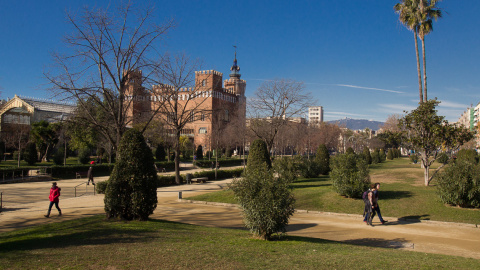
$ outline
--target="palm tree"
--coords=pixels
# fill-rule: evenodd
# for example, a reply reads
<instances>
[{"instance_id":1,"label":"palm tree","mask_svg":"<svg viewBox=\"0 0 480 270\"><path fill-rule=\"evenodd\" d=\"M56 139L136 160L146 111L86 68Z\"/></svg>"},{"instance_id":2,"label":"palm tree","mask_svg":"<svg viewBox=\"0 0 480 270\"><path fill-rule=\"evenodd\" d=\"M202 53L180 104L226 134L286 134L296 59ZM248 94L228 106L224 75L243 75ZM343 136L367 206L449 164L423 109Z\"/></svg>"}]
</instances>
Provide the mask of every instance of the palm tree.
<instances>
[{"instance_id":1,"label":"palm tree","mask_svg":"<svg viewBox=\"0 0 480 270\"><path fill-rule=\"evenodd\" d=\"M436 5L440 0L401 0L401 2L396 4L394 7L395 12L399 14L399 21L406 26L406 27L414 32L416 56L417 60L417 67L419 86L420 103L427 100L427 87L426 66L425 43L425 36L433 30L432 25L432 19L436 20L443 15ZM422 92L422 82L420 66L420 62L418 48L418 42L417 38L420 38L422 45L423 75L423 95Z\"/></svg>"},{"instance_id":2,"label":"palm tree","mask_svg":"<svg viewBox=\"0 0 480 270\"><path fill-rule=\"evenodd\" d=\"M418 46L417 32L419 27L420 21L418 17L418 0L402 0L394 6L395 13L399 14L399 21L404 24L406 28L414 32L415 48L416 56L419 88L419 92L420 102L423 102L422 79L421 74L419 53Z\"/></svg>"},{"instance_id":3,"label":"palm tree","mask_svg":"<svg viewBox=\"0 0 480 270\"><path fill-rule=\"evenodd\" d=\"M419 6L420 17L421 19L419 27L418 34L422 43L423 70L423 79L424 87L423 85L424 93L424 101L427 101L427 87L426 66L425 41L425 36L429 34L433 29L432 23L432 19L438 20L437 19L442 17L442 12L435 5L441 0L421 0Z\"/></svg>"}]
</instances>

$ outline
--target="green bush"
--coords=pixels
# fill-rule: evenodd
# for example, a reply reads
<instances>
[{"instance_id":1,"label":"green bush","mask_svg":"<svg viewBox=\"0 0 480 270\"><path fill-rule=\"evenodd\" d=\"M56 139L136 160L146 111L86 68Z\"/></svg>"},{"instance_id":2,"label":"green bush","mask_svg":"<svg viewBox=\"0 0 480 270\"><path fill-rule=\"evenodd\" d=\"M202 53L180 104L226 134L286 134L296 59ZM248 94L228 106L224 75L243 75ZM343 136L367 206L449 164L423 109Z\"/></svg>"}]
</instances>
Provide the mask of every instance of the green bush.
<instances>
[{"instance_id":1,"label":"green bush","mask_svg":"<svg viewBox=\"0 0 480 270\"><path fill-rule=\"evenodd\" d=\"M60 148L57 148L53 156L53 161L55 165L63 165L64 161L64 150L61 146Z\"/></svg>"},{"instance_id":2,"label":"green bush","mask_svg":"<svg viewBox=\"0 0 480 270\"><path fill-rule=\"evenodd\" d=\"M144 138L140 132L134 129L130 129L125 132L120 142L117 153L117 160L112 173L108 181L107 187L105 191L105 211L108 218L117 218L125 220L147 220L157 206L157 174L154 167L153 154L145 142Z\"/></svg>"},{"instance_id":3,"label":"green bush","mask_svg":"<svg viewBox=\"0 0 480 270\"><path fill-rule=\"evenodd\" d=\"M20 160L22 160L23 156L19 151L14 151L12 156L13 160L18 160L20 154Z\"/></svg>"},{"instance_id":4,"label":"green bush","mask_svg":"<svg viewBox=\"0 0 480 270\"><path fill-rule=\"evenodd\" d=\"M372 164L376 164L380 163L380 160L379 151L374 151L371 155L372 160Z\"/></svg>"},{"instance_id":5,"label":"green bush","mask_svg":"<svg viewBox=\"0 0 480 270\"><path fill-rule=\"evenodd\" d=\"M23 159L27 162L27 164L31 166L34 165L37 161L38 157L37 153L36 144L32 142L31 142L27 144L23 155Z\"/></svg>"},{"instance_id":6,"label":"green bush","mask_svg":"<svg viewBox=\"0 0 480 270\"><path fill-rule=\"evenodd\" d=\"M467 160L458 160L455 162L448 166L442 171L441 171L437 177L437 190L441 200L445 203L462 207L480 207L480 165L472 163Z\"/></svg>"},{"instance_id":7,"label":"green bush","mask_svg":"<svg viewBox=\"0 0 480 270\"><path fill-rule=\"evenodd\" d=\"M294 162L290 162L294 165L296 165L291 169L294 169L299 173L301 177L306 178L311 178L318 177L320 169L318 163L313 159L307 159L306 157L300 156L296 156ZM284 159L291 160L291 158L283 158L282 160ZM289 164L285 163L285 167Z\"/></svg>"},{"instance_id":8,"label":"green bush","mask_svg":"<svg viewBox=\"0 0 480 270\"><path fill-rule=\"evenodd\" d=\"M467 161L475 164L478 163L478 155L474 149L462 149L458 151L456 155L457 159L457 161Z\"/></svg>"},{"instance_id":9,"label":"green bush","mask_svg":"<svg viewBox=\"0 0 480 270\"><path fill-rule=\"evenodd\" d=\"M389 149L387 153L387 159L389 160L393 160L394 158L394 149Z\"/></svg>"},{"instance_id":10,"label":"green bush","mask_svg":"<svg viewBox=\"0 0 480 270\"><path fill-rule=\"evenodd\" d=\"M199 145L196 150L197 161L203 159L203 150L202 145Z\"/></svg>"},{"instance_id":11,"label":"green bush","mask_svg":"<svg viewBox=\"0 0 480 270\"><path fill-rule=\"evenodd\" d=\"M380 149L379 152L380 162L378 163L384 162L386 159L386 154L384 150L385 149Z\"/></svg>"},{"instance_id":12,"label":"green bush","mask_svg":"<svg viewBox=\"0 0 480 270\"><path fill-rule=\"evenodd\" d=\"M229 159L218 159L219 164L221 168L224 167L239 166L243 165L243 159L233 158ZM211 164L213 160L197 160L196 164L198 167L205 168L211 168Z\"/></svg>"},{"instance_id":13,"label":"green bush","mask_svg":"<svg viewBox=\"0 0 480 270\"><path fill-rule=\"evenodd\" d=\"M436 160L438 162L443 164L447 164L449 160L449 156L444 152L443 152L439 154Z\"/></svg>"},{"instance_id":14,"label":"green bush","mask_svg":"<svg viewBox=\"0 0 480 270\"><path fill-rule=\"evenodd\" d=\"M327 148L324 144L320 144L317 150L317 152L315 157L315 161L318 166L318 174L326 175L329 173L330 169L330 156Z\"/></svg>"},{"instance_id":15,"label":"green bush","mask_svg":"<svg viewBox=\"0 0 480 270\"><path fill-rule=\"evenodd\" d=\"M72 179L76 177L76 172L87 172L90 165L70 165L66 166L60 165L55 165L50 167L51 173L53 178ZM114 165L112 164L99 164L94 166L94 176L106 176L110 175L113 169Z\"/></svg>"},{"instance_id":16,"label":"green bush","mask_svg":"<svg viewBox=\"0 0 480 270\"><path fill-rule=\"evenodd\" d=\"M370 149L366 146L365 146L362 153L364 159L367 163L368 164L372 164L372 157L370 151Z\"/></svg>"},{"instance_id":17,"label":"green bush","mask_svg":"<svg viewBox=\"0 0 480 270\"><path fill-rule=\"evenodd\" d=\"M96 182L95 187L96 193L101 194L105 194L106 186L107 188L108 181L99 181L101 182Z\"/></svg>"},{"instance_id":18,"label":"green bush","mask_svg":"<svg viewBox=\"0 0 480 270\"><path fill-rule=\"evenodd\" d=\"M348 147L346 151L346 154L355 154L355 153L352 147Z\"/></svg>"},{"instance_id":19,"label":"green bush","mask_svg":"<svg viewBox=\"0 0 480 270\"><path fill-rule=\"evenodd\" d=\"M393 154L394 152L394 158L400 158L401 156L401 151L398 149L392 149L394 150Z\"/></svg>"},{"instance_id":20,"label":"green bush","mask_svg":"<svg viewBox=\"0 0 480 270\"><path fill-rule=\"evenodd\" d=\"M90 160L90 149L86 148L79 150L78 158L78 162L81 164L88 164L88 163Z\"/></svg>"},{"instance_id":21,"label":"green bush","mask_svg":"<svg viewBox=\"0 0 480 270\"><path fill-rule=\"evenodd\" d=\"M290 217L294 212L294 205L295 201L290 186L293 181L290 177L292 173L287 174L279 173L270 168L269 170L266 162L262 162L261 165L251 167L241 179L235 179L229 186L242 209L245 226L254 234L266 240L271 239L272 235L279 232L284 233ZM273 176L278 174L278 178Z\"/></svg>"},{"instance_id":22,"label":"green bush","mask_svg":"<svg viewBox=\"0 0 480 270\"><path fill-rule=\"evenodd\" d=\"M159 144L156 149L155 153L155 157L157 161L165 161L165 158L166 154L165 149L163 144Z\"/></svg>"},{"instance_id":23,"label":"green bush","mask_svg":"<svg viewBox=\"0 0 480 270\"><path fill-rule=\"evenodd\" d=\"M351 198L361 198L363 192L368 189L370 182L370 178L367 164L363 159L351 154L340 154L335 156L332 160L330 176L333 182L333 186L336 192L343 196Z\"/></svg>"},{"instance_id":24,"label":"green bush","mask_svg":"<svg viewBox=\"0 0 480 270\"><path fill-rule=\"evenodd\" d=\"M269 170L272 166L269 153L268 152L266 143L263 140L257 139L251 145L246 167L247 171L250 170L255 170L255 168L259 167L263 167L263 164L267 164L266 165Z\"/></svg>"}]
</instances>

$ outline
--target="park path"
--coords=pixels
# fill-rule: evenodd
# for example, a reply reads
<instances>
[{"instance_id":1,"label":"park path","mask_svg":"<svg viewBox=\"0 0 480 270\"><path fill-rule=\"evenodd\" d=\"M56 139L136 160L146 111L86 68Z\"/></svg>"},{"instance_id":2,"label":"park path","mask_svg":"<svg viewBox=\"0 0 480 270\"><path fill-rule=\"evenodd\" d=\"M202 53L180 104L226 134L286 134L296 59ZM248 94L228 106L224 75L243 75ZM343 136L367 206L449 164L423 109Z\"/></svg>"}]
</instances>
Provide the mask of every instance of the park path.
<instances>
[{"instance_id":1,"label":"park path","mask_svg":"<svg viewBox=\"0 0 480 270\"><path fill-rule=\"evenodd\" d=\"M375 222L373 227L364 225L362 215L353 215L303 211L299 210L293 216L287 229L289 235L318 238L353 244L375 246L429 253L434 253L467 257L480 259L480 229L477 225L429 221L425 222L401 221L395 218L386 217L390 222L384 225ZM79 197L73 197L73 187L86 181L86 179L56 181L62 189L60 204L63 214L60 218L53 208L51 218L44 218L48 205L48 194L51 182L20 183L0 185L4 200L3 211L0 215L0 232L4 232L27 227L100 214L104 213L103 206L103 195L93 195L92 186L81 185L80 188L88 193ZM192 202L188 200L179 200L180 190L183 198L195 195L224 189L232 179L198 184L165 187L157 189L158 201L158 206L151 218L194 224L203 226L244 229L241 212L236 206L227 204ZM108 177L97 177L96 181L106 180Z\"/></svg>"}]
</instances>

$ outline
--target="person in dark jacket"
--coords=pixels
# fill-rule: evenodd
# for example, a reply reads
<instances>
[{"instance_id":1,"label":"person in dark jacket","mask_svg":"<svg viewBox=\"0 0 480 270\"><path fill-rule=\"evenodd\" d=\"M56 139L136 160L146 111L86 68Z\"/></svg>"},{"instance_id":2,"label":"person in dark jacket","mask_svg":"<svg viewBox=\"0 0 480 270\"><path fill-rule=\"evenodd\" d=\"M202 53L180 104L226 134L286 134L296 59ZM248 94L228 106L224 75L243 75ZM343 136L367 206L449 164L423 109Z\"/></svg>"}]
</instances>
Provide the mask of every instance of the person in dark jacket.
<instances>
[{"instance_id":1,"label":"person in dark jacket","mask_svg":"<svg viewBox=\"0 0 480 270\"><path fill-rule=\"evenodd\" d=\"M87 180L87 185L89 185L90 181L91 181L93 185L95 185L93 175L93 166L90 166L88 171L87 174L88 182Z\"/></svg>"},{"instance_id":2,"label":"person in dark jacket","mask_svg":"<svg viewBox=\"0 0 480 270\"><path fill-rule=\"evenodd\" d=\"M52 188L51 186L49 198L50 202L47 214L44 216L48 218L50 215L51 209L54 204L57 209L60 217L62 214L61 210L58 205L59 203L59 198L61 189L58 187L56 182L52 182Z\"/></svg>"},{"instance_id":3,"label":"person in dark jacket","mask_svg":"<svg viewBox=\"0 0 480 270\"><path fill-rule=\"evenodd\" d=\"M383 219L382 214L381 216L380 208L378 204L379 194L380 183L375 183L375 191L373 192L374 194L374 199L375 205L374 203L372 218L372 220L376 213L377 214L379 218L381 223L384 224L389 221Z\"/></svg>"}]
</instances>

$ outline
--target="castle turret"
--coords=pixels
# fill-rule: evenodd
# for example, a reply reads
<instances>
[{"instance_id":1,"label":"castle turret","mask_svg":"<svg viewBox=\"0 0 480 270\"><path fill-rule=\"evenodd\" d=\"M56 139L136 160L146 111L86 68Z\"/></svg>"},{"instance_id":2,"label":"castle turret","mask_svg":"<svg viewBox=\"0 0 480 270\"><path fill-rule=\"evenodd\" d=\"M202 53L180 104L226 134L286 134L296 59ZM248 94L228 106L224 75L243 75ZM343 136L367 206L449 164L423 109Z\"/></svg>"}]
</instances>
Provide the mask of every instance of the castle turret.
<instances>
[{"instance_id":1,"label":"castle turret","mask_svg":"<svg viewBox=\"0 0 480 270\"><path fill-rule=\"evenodd\" d=\"M240 73L239 74L240 68L237 63L236 55L236 51L235 50L235 55L232 67L230 68L231 72L229 76L230 78L224 81L224 88L228 90L230 92L240 97L244 97L245 95L246 82L245 81L240 79L241 78L241 74Z\"/></svg>"}]
</instances>

